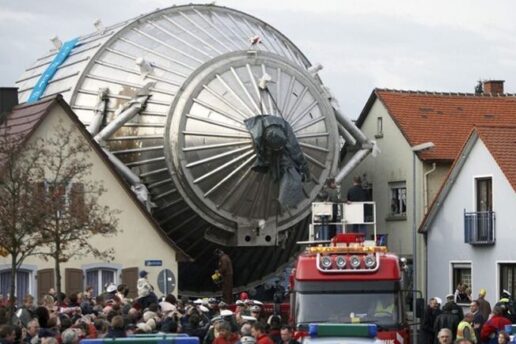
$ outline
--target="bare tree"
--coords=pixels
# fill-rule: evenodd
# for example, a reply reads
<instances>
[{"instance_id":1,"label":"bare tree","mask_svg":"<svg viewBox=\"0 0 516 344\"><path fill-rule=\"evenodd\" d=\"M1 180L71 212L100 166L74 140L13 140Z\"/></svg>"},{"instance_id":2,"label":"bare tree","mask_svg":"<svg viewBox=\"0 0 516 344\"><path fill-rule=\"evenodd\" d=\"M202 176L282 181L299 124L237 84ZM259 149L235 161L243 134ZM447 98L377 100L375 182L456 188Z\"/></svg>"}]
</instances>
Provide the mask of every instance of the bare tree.
<instances>
[{"instance_id":1,"label":"bare tree","mask_svg":"<svg viewBox=\"0 0 516 344\"><path fill-rule=\"evenodd\" d=\"M91 147L81 135L74 135L74 131L70 128L65 128L61 122L55 129L58 135L44 139L46 168L45 175L45 181L41 188L45 195L46 218L41 228L41 234L46 242L43 252L41 256L46 259L53 259L55 264L56 284L56 290L59 296L61 292L61 277L60 264L69 260L73 257L85 256L90 254L103 260L111 260L114 254L113 249L101 250L93 245L90 240L94 235L109 236L115 236L118 231L117 211L99 202L100 198L106 191L103 185L102 181L92 178L93 165L87 157L92 153Z\"/></svg>"},{"instance_id":2,"label":"bare tree","mask_svg":"<svg viewBox=\"0 0 516 344\"><path fill-rule=\"evenodd\" d=\"M44 220L45 210L42 200L38 199L37 184L44 176L43 159L46 151L39 140L32 144L24 142L24 135L9 134L9 127L4 123L0 128L0 249L2 256L11 256L11 278L9 291L11 310L14 306L15 284L17 272L27 257L38 254L43 241L39 228Z\"/></svg>"}]
</instances>

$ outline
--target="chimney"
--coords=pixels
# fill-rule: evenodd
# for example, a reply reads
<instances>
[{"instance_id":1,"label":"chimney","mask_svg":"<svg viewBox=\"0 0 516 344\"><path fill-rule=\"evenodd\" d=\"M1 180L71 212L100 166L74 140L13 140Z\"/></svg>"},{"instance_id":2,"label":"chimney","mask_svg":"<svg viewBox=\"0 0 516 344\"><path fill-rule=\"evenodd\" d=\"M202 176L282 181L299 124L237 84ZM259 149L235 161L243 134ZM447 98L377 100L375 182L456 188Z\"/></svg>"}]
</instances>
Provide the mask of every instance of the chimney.
<instances>
[{"instance_id":1,"label":"chimney","mask_svg":"<svg viewBox=\"0 0 516 344\"><path fill-rule=\"evenodd\" d=\"M14 87L0 87L0 122L2 121L3 117L7 114L11 112L14 106L18 105L18 88Z\"/></svg>"},{"instance_id":2,"label":"chimney","mask_svg":"<svg viewBox=\"0 0 516 344\"><path fill-rule=\"evenodd\" d=\"M483 82L483 94L499 95L503 95L504 93L504 80L488 80Z\"/></svg>"}]
</instances>

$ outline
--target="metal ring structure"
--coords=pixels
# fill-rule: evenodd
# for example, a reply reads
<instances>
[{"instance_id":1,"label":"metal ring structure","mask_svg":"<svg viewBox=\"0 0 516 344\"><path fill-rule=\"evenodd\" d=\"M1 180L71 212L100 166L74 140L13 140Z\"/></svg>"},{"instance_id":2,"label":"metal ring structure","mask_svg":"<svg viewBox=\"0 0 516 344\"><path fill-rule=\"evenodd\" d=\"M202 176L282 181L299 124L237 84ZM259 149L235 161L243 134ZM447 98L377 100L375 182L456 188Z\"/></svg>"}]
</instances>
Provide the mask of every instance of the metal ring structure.
<instances>
[{"instance_id":1,"label":"metal ring structure","mask_svg":"<svg viewBox=\"0 0 516 344\"><path fill-rule=\"evenodd\" d=\"M106 147L144 182L156 206L151 213L167 235L196 261L179 265L179 293L186 295L215 289L209 277L216 267L216 260L212 255L214 248L221 248L232 257L235 271L235 287L245 290L279 271L301 250L295 243L307 237L309 205L320 191L325 179L336 172L339 140L335 115L319 77L306 71L312 65L303 54L288 38L268 24L250 15L229 8L212 5L183 5L158 10L80 37L77 44L49 82L42 97L61 93L86 127L93 121L101 89L107 88L105 125L113 121L119 108L125 106L144 84L153 81L146 107L105 140ZM313 179L305 185L306 199L296 208L280 212L274 201L276 188L266 175L253 172L249 169L254 153L249 134L243 125L243 119L263 112L285 116L293 128L310 167ZM20 101L26 101L38 79L58 52L51 51L40 58L26 70L17 83ZM261 98L255 84L266 72L271 78L268 84L271 97L267 94Z\"/></svg>"}]
</instances>

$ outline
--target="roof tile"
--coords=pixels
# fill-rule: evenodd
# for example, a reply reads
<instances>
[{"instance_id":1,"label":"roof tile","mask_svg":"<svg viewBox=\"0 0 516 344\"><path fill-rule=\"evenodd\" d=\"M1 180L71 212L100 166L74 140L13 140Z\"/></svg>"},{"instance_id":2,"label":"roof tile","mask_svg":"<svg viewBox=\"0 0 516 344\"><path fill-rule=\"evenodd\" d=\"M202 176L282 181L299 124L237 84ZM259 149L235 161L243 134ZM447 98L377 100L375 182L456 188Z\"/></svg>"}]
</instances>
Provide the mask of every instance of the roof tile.
<instances>
[{"instance_id":1,"label":"roof tile","mask_svg":"<svg viewBox=\"0 0 516 344\"><path fill-rule=\"evenodd\" d=\"M476 128L479 136L509 181L515 191L516 191L516 125L511 126L480 126Z\"/></svg>"},{"instance_id":2,"label":"roof tile","mask_svg":"<svg viewBox=\"0 0 516 344\"><path fill-rule=\"evenodd\" d=\"M435 144L436 148L418 154L422 160L444 160L453 161L459 152L472 129L476 126L495 125L516 125L516 97L511 95L491 96L462 93L445 93L391 90L383 89L376 89L374 93L385 106L411 146L430 141Z\"/></svg>"}]
</instances>

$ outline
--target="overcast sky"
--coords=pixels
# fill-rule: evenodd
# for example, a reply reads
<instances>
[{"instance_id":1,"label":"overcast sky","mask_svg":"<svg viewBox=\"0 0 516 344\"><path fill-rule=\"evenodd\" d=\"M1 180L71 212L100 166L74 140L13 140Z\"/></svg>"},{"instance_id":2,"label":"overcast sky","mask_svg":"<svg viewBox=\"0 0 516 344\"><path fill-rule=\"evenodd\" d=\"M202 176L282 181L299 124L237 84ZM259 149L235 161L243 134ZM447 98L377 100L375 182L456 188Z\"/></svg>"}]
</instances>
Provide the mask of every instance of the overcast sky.
<instances>
[{"instance_id":1,"label":"overcast sky","mask_svg":"<svg viewBox=\"0 0 516 344\"><path fill-rule=\"evenodd\" d=\"M380 0L376 1L364 0L351 1L345 0L219 0L216 4L235 8L253 15L277 28L298 46L312 63L321 63L325 68L320 74L325 84L333 90L345 112L356 119L374 87L435 91L472 92L478 79L506 79L505 91L516 93L516 1L450 0ZM106 26L161 8L191 1L137 0L0 0L0 86L12 86L25 69L52 47L49 38L56 34L64 41L93 31L93 22L99 17Z\"/></svg>"}]
</instances>

